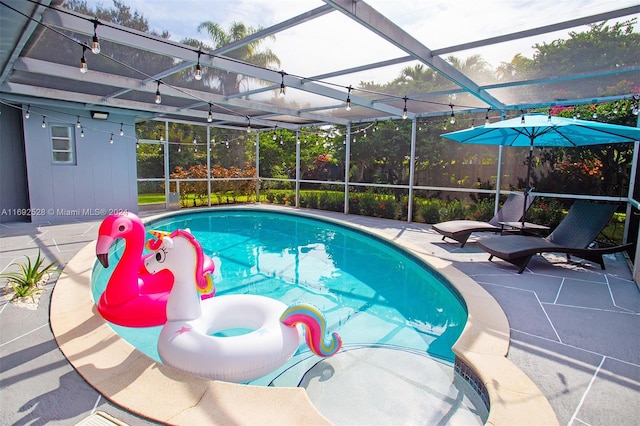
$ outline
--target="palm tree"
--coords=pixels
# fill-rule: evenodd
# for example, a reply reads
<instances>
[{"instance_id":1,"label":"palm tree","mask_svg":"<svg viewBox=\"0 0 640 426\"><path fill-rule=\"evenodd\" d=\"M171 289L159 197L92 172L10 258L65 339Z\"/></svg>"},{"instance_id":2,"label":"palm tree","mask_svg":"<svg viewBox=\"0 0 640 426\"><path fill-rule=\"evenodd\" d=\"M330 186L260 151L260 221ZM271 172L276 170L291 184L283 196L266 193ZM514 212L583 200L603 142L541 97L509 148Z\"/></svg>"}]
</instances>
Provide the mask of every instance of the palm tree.
<instances>
[{"instance_id":1,"label":"palm tree","mask_svg":"<svg viewBox=\"0 0 640 426\"><path fill-rule=\"evenodd\" d=\"M184 39L183 43L197 47L204 51L212 51L243 39L263 29L261 28L246 27L243 23L237 22L232 23L227 32L218 24L211 21L204 21L198 27L198 31L206 30L214 46L210 46L195 39ZM259 39L241 45L233 50L228 52L224 56L261 67L273 69L280 66L280 59L269 49L259 50L265 39ZM231 95L239 93L241 85L250 78L236 73L210 69L204 69L203 73L209 80L212 86L217 85L222 95ZM270 36L271 40L275 40L275 36Z\"/></svg>"}]
</instances>

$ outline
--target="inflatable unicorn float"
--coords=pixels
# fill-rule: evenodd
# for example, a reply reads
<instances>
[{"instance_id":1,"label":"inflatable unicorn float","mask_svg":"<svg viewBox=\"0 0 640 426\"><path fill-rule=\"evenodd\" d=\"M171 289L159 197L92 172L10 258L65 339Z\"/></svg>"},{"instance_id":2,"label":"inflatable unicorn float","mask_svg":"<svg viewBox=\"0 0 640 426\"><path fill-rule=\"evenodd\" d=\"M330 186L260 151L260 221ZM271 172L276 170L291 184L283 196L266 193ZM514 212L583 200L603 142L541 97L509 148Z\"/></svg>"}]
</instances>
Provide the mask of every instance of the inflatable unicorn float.
<instances>
[{"instance_id":1,"label":"inflatable unicorn float","mask_svg":"<svg viewBox=\"0 0 640 426\"><path fill-rule=\"evenodd\" d=\"M325 338L326 322L321 312L311 304L299 303L288 306L280 301L264 296L240 294L202 298L202 294L214 294L211 277L213 270L208 264L200 244L188 230L177 230L172 232L149 231L155 238L148 240L146 246L151 253L143 257L142 271L152 276L170 274L173 280L166 304L166 321L160 333L157 346L158 352L163 363L192 374L212 379L241 383L257 379L279 368L296 352L300 344L303 332L309 349L318 356L327 357L336 354L343 345L340 336L335 331ZM232 336L222 336L221 332L233 329L248 329L248 333Z\"/></svg>"}]
</instances>

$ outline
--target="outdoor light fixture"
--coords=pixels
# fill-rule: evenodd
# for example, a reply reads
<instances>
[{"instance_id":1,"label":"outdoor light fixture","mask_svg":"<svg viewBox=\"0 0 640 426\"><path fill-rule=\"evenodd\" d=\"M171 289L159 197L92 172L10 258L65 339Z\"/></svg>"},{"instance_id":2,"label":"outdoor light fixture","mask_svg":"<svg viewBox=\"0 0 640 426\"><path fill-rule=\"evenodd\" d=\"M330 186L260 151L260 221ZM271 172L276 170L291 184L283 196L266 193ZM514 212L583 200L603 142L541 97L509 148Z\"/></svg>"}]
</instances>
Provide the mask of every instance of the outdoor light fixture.
<instances>
[{"instance_id":1,"label":"outdoor light fixture","mask_svg":"<svg viewBox=\"0 0 640 426\"><path fill-rule=\"evenodd\" d=\"M209 110L207 118L207 122L211 123L213 121L212 110L212 105L213 104L209 103Z\"/></svg>"},{"instance_id":2,"label":"outdoor light fixture","mask_svg":"<svg viewBox=\"0 0 640 426\"><path fill-rule=\"evenodd\" d=\"M27 109L24 116L26 118L24 119L29 119L30 115L30 104L29 106L28 104Z\"/></svg>"},{"instance_id":3,"label":"outdoor light fixture","mask_svg":"<svg viewBox=\"0 0 640 426\"><path fill-rule=\"evenodd\" d=\"M490 120L488 115L490 110L492 109L490 108L488 108L485 116L485 125L489 125L490 124Z\"/></svg>"},{"instance_id":4,"label":"outdoor light fixture","mask_svg":"<svg viewBox=\"0 0 640 426\"><path fill-rule=\"evenodd\" d=\"M43 118L41 126L42 128L46 128L46 116L43 116Z\"/></svg>"},{"instance_id":5,"label":"outdoor light fixture","mask_svg":"<svg viewBox=\"0 0 640 426\"><path fill-rule=\"evenodd\" d=\"M449 104L449 105L451 109L451 113L449 122L452 124L454 124L456 121L454 113L454 106L453 104Z\"/></svg>"},{"instance_id":6,"label":"outdoor light fixture","mask_svg":"<svg viewBox=\"0 0 640 426\"><path fill-rule=\"evenodd\" d=\"M85 134L83 129L81 126L81 130L80 137L83 138L85 137Z\"/></svg>"},{"instance_id":7,"label":"outdoor light fixture","mask_svg":"<svg viewBox=\"0 0 640 426\"><path fill-rule=\"evenodd\" d=\"M110 138L109 143L112 144L114 143L113 138L113 134L112 132Z\"/></svg>"},{"instance_id":8,"label":"outdoor light fixture","mask_svg":"<svg viewBox=\"0 0 640 426\"><path fill-rule=\"evenodd\" d=\"M406 119L408 115L407 106L407 102L408 98L406 96L403 98L404 102L404 106L402 115L402 119Z\"/></svg>"},{"instance_id":9,"label":"outdoor light fixture","mask_svg":"<svg viewBox=\"0 0 640 426\"><path fill-rule=\"evenodd\" d=\"M350 93L352 89L352 88L351 84L348 88L348 95L346 101L346 105L345 109L348 111L352 110L351 109L351 106Z\"/></svg>"},{"instance_id":10,"label":"outdoor light fixture","mask_svg":"<svg viewBox=\"0 0 640 426\"><path fill-rule=\"evenodd\" d=\"M123 123L121 123L121 125L119 133L120 136L124 136Z\"/></svg>"},{"instance_id":11,"label":"outdoor light fixture","mask_svg":"<svg viewBox=\"0 0 640 426\"><path fill-rule=\"evenodd\" d=\"M246 131L249 132L251 132L251 120L249 116L245 117L248 119L248 123Z\"/></svg>"},{"instance_id":12,"label":"outdoor light fixture","mask_svg":"<svg viewBox=\"0 0 640 426\"><path fill-rule=\"evenodd\" d=\"M85 56L85 52L87 47L83 45L83 53L81 59L81 61L80 72L84 74L85 73L87 73L88 69L88 68Z\"/></svg>"},{"instance_id":13,"label":"outdoor light fixture","mask_svg":"<svg viewBox=\"0 0 640 426\"><path fill-rule=\"evenodd\" d=\"M284 82L284 75L285 75L284 71L280 71L281 76L282 78L281 82L279 95L280 97L284 97L286 94L286 90Z\"/></svg>"},{"instance_id":14,"label":"outdoor light fixture","mask_svg":"<svg viewBox=\"0 0 640 426\"><path fill-rule=\"evenodd\" d=\"M160 80L158 80L157 83L157 88L155 96L155 102L156 104L160 104L162 100L161 98L160 89L159 91L160 84Z\"/></svg>"},{"instance_id":15,"label":"outdoor light fixture","mask_svg":"<svg viewBox=\"0 0 640 426\"><path fill-rule=\"evenodd\" d=\"M81 125L80 118L78 115L77 118L76 128L81 128Z\"/></svg>"},{"instance_id":16,"label":"outdoor light fixture","mask_svg":"<svg viewBox=\"0 0 640 426\"><path fill-rule=\"evenodd\" d=\"M202 79L202 71L201 67L200 62L201 51L199 49L198 54L198 59L197 64L195 69L194 78L199 81Z\"/></svg>"},{"instance_id":17,"label":"outdoor light fixture","mask_svg":"<svg viewBox=\"0 0 640 426\"><path fill-rule=\"evenodd\" d=\"M90 112L92 119L101 120L107 120L109 116L109 114L108 112L96 111L92 111Z\"/></svg>"},{"instance_id":18,"label":"outdoor light fixture","mask_svg":"<svg viewBox=\"0 0 640 426\"><path fill-rule=\"evenodd\" d=\"M101 48L99 40L97 34L97 27L99 22L96 18L93 22L94 24L94 33L92 41L92 47L91 49L93 54L99 54L101 50Z\"/></svg>"}]
</instances>

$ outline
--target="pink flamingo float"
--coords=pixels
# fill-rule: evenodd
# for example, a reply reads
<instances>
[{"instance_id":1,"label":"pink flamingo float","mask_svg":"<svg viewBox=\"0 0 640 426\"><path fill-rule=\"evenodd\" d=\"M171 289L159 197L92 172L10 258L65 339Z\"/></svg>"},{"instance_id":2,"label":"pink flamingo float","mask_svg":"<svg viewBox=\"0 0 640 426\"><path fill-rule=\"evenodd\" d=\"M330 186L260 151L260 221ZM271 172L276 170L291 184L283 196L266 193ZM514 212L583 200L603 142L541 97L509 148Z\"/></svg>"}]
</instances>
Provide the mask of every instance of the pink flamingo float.
<instances>
[{"instance_id":1,"label":"pink flamingo float","mask_svg":"<svg viewBox=\"0 0 640 426\"><path fill-rule=\"evenodd\" d=\"M336 332L332 333L327 343L324 338L326 325L322 313L310 305L301 303L289 306L275 299L257 295L238 294L218 296L204 300L197 293L206 292L210 279L203 279L201 246L188 231L178 230L168 235L158 235L156 240L150 240L146 246L156 252L145 259L146 268L154 274L169 269L176 278L167 303L167 321L161 331L158 341L158 352L163 362L188 373L212 379L241 383L257 379L279 368L295 353L300 344L302 331L296 324L303 324L306 328L306 340L314 354L324 357L334 355L341 347L341 338ZM219 334L232 329L249 329L245 334L224 337Z\"/></svg>"},{"instance_id":2,"label":"pink flamingo float","mask_svg":"<svg viewBox=\"0 0 640 426\"><path fill-rule=\"evenodd\" d=\"M169 271L163 271L157 274L151 274L144 268L144 259L151 255L142 256L145 240L145 229L141 220L136 214L128 213L107 216L100 225L96 248L96 255L101 264L106 268L109 264L108 256L109 250L116 240L121 238L125 240L125 247L122 256L115 267L105 289L98 302L98 311L106 320L119 325L131 327L148 327L162 325L166 322L166 305L174 280L173 274ZM203 262L203 272L213 272L215 266L212 260L204 255Z\"/></svg>"}]
</instances>

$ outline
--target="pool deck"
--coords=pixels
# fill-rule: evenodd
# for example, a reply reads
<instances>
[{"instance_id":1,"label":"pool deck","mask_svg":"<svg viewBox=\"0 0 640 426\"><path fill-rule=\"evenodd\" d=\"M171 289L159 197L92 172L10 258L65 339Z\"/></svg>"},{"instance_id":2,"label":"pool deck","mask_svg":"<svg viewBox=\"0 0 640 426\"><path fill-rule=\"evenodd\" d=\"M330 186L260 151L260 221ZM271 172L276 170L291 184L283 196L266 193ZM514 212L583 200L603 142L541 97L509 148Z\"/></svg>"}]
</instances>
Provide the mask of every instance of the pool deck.
<instances>
[{"instance_id":1,"label":"pool deck","mask_svg":"<svg viewBox=\"0 0 640 426\"><path fill-rule=\"evenodd\" d=\"M455 242L446 242L428 225L301 209L302 213L344 221L401 244L452 277L470 301L471 329L456 346L459 357L474 368L490 392L492 407L489 421L494 424L632 425L640 416L640 293L624 257L620 254L605 257L606 271L587 261L567 263L563 255L535 256L524 273L518 276L516 268L501 261L488 262L488 255L471 242L461 249ZM48 283L37 306L18 306L3 299L0 303L0 424L77 424L101 411L126 424L137 425L154 423L135 414L152 412L157 421L181 424L319 424L325 421L310 405L302 389L249 389L245 386L187 378L174 370L149 361L109 334L109 328L94 311L83 282L90 273L99 220L81 222L77 220L52 224L0 223L0 271L4 272L9 264L41 251L48 258L68 267L57 283ZM161 381L144 391L139 387L145 377ZM498 311L496 301L507 316Z\"/></svg>"}]
</instances>

